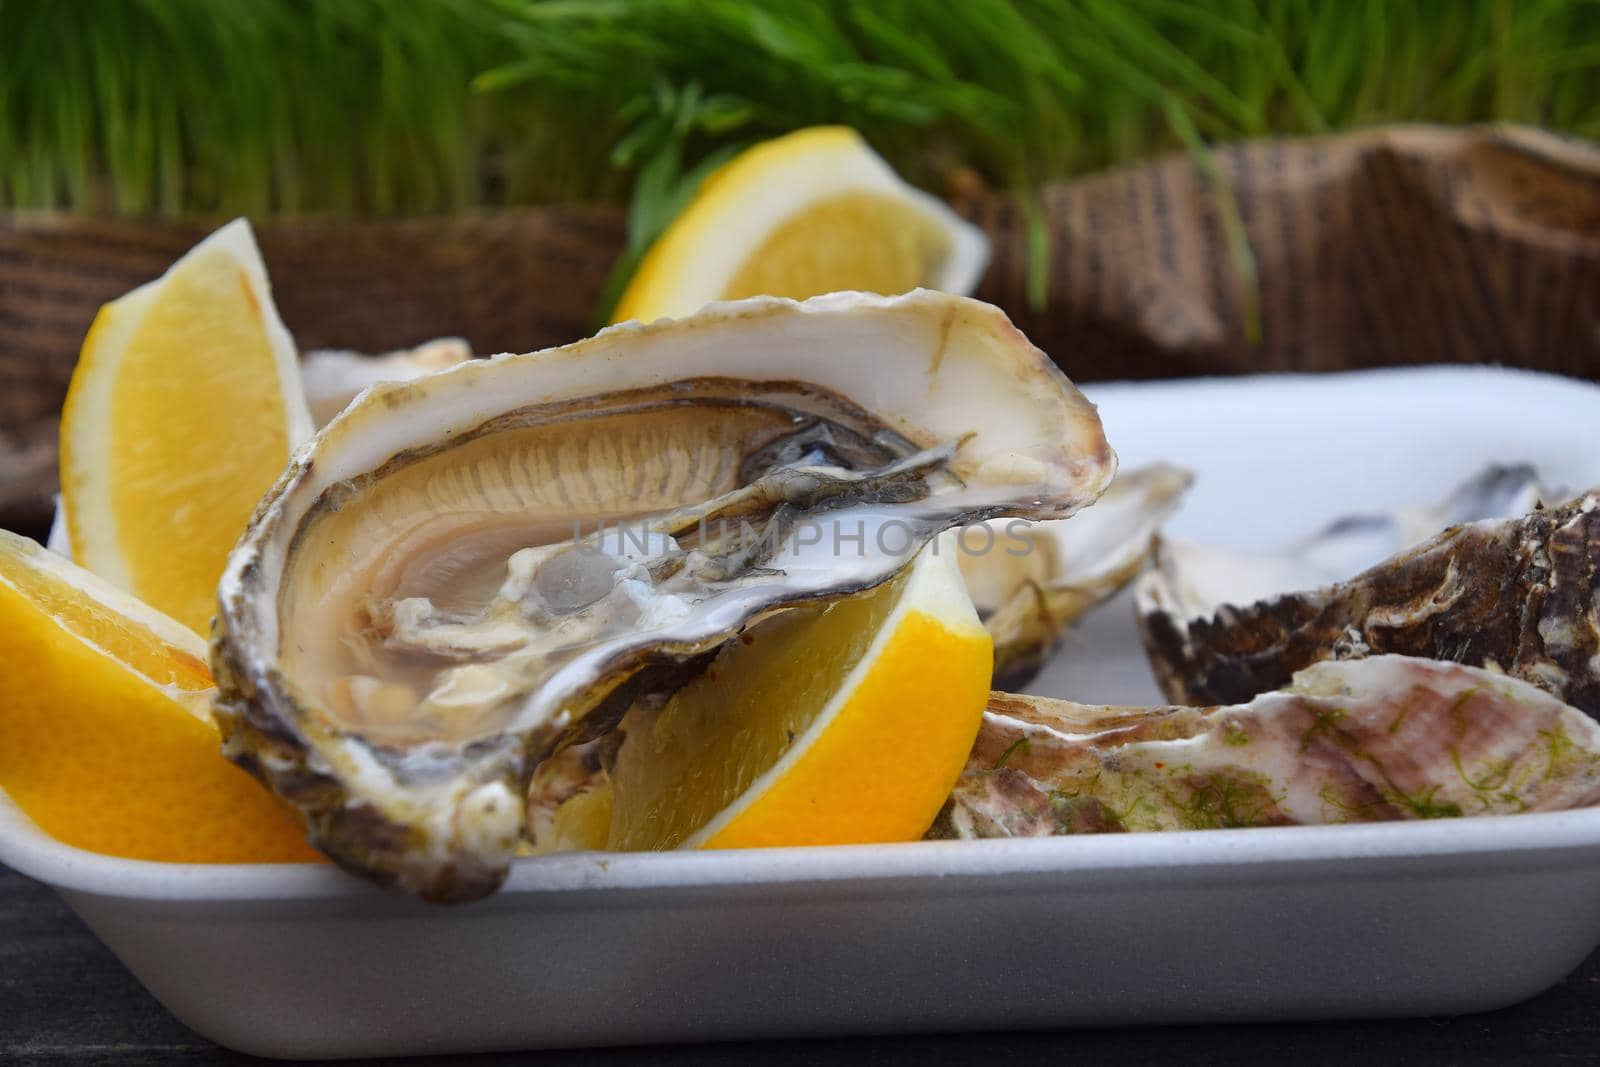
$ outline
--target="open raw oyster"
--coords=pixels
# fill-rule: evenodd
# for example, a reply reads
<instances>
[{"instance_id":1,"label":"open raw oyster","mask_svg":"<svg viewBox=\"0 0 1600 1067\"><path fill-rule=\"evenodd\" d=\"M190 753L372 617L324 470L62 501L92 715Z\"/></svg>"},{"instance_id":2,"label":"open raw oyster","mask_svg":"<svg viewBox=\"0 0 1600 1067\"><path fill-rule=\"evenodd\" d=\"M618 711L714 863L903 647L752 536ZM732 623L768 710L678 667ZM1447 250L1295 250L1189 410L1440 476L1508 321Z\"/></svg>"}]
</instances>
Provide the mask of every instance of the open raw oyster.
<instances>
[{"instance_id":1,"label":"open raw oyster","mask_svg":"<svg viewBox=\"0 0 1600 1067\"><path fill-rule=\"evenodd\" d=\"M741 627L789 605L841 598L887 580L941 529L997 517L1062 518L1097 498L1115 471L1094 407L994 308L968 299L921 291L894 298L841 293L801 303L765 298L713 306L686 320L624 324L567 347L464 364L409 383L373 386L301 451L263 503L226 568L212 655L228 752L304 813L315 843L345 867L435 900L473 899L498 887L525 831L522 794L534 765L560 744L599 735L633 700L670 691Z\"/></svg>"},{"instance_id":2,"label":"open raw oyster","mask_svg":"<svg viewBox=\"0 0 1600 1067\"><path fill-rule=\"evenodd\" d=\"M1346 580L1296 586L1293 582L1309 570L1302 562L1263 560L1166 544L1158 545L1155 564L1136 587L1141 629L1157 679L1173 702L1198 705L1236 703L1287 684L1294 672L1320 660L1395 653L1460 662L1495 669L1535 684L1592 715L1600 715L1600 608L1595 601L1600 569L1600 530L1595 491L1567 503L1514 518L1491 518L1455 526ZM1538 496L1531 482L1523 491L1481 498L1511 507Z\"/></svg>"},{"instance_id":3,"label":"open raw oyster","mask_svg":"<svg viewBox=\"0 0 1600 1067\"><path fill-rule=\"evenodd\" d=\"M1401 656L1375 656L1363 660L1322 662L1297 673L1290 687L1229 708L1117 708L995 693L970 760L931 836L970 838L1360 822L1557 810L1600 803L1600 724L1530 684L1478 668Z\"/></svg>"},{"instance_id":4,"label":"open raw oyster","mask_svg":"<svg viewBox=\"0 0 1600 1067\"><path fill-rule=\"evenodd\" d=\"M1138 574L1148 558L1157 532L1178 508L1193 479L1191 473L1164 463L1120 472L1094 506L1067 519L1032 523L1017 519L992 520L985 535L963 530L960 566L971 597L995 644L995 687L1019 690L1037 674L1070 626L1087 611L1115 594Z\"/></svg>"}]
</instances>

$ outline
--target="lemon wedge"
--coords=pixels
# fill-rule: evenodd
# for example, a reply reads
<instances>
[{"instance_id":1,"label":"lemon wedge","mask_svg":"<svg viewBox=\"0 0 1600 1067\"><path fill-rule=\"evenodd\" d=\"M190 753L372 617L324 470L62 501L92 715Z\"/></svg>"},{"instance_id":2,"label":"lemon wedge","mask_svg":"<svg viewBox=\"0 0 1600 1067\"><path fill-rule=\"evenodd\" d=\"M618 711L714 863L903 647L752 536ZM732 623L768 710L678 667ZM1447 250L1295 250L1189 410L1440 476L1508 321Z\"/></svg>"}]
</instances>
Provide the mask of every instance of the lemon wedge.
<instances>
[{"instance_id":1,"label":"lemon wedge","mask_svg":"<svg viewBox=\"0 0 1600 1067\"><path fill-rule=\"evenodd\" d=\"M925 549L906 574L862 595L826 607L794 609L758 625L722 652L704 674L674 695L658 713L636 708L623 722L625 737L613 768L607 848L625 850L811 845L912 840L921 837L940 810L969 755L987 701L992 661L992 645L968 598L957 567L955 541L947 535ZM605 809L604 795L580 794L585 809L567 820L569 838L583 840L579 825Z\"/></svg>"},{"instance_id":2,"label":"lemon wedge","mask_svg":"<svg viewBox=\"0 0 1600 1067\"><path fill-rule=\"evenodd\" d=\"M47 834L76 847L130 858L194 863L308 861L321 858L305 841L301 827L268 791L222 755L219 733L206 711L212 680L205 664L205 645L193 632L25 538L0 530L0 669L8 691L0 713L0 786Z\"/></svg>"},{"instance_id":3,"label":"lemon wedge","mask_svg":"<svg viewBox=\"0 0 1600 1067\"><path fill-rule=\"evenodd\" d=\"M780 137L745 150L709 175L692 201L650 249L618 303L612 320L649 320L690 314L709 302L764 294L801 299L843 289L894 295L920 287L970 294L988 259L987 241L980 230L960 218L944 202L907 184L849 127L814 127Z\"/></svg>"},{"instance_id":4,"label":"lemon wedge","mask_svg":"<svg viewBox=\"0 0 1600 1067\"><path fill-rule=\"evenodd\" d=\"M61 434L61 487L72 553L76 562L199 633L207 632L223 563L261 497L285 467L291 450L312 433L311 421L298 376L296 350L273 305L265 269L248 224L240 219L218 230L174 264L164 276L103 307L86 337L63 411Z\"/></svg>"}]
</instances>

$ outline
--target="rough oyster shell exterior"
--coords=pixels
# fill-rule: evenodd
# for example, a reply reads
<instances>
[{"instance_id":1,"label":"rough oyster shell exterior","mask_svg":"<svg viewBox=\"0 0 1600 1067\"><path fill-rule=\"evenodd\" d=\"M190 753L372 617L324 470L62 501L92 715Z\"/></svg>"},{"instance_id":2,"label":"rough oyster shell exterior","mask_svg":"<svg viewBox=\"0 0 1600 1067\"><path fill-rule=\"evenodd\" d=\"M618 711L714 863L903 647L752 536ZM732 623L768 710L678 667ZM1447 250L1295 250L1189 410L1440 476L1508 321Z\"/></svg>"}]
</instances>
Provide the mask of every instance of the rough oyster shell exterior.
<instances>
[{"instance_id":1,"label":"rough oyster shell exterior","mask_svg":"<svg viewBox=\"0 0 1600 1067\"><path fill-rule=\"evenodd\" d=\"M1296 674L1291 687L1236 706L1213 708L1139 708L1093 707L1042 698L993 693L974 752L931 836L968 838L1330 824L1561 810L1600 803L1600 725L1534 686L1477 668L1400 656L1376 656L1369 659L1320 663Z\"/></svg>"},{"instance_id":2,"label":"rough oyster shell exterior","mask_svg":"<svg viewBox=\"0 0 1600 1067\"><path fill-rule=\"evenodd\" d=\"M1158 545L1156 564L1138 586L1139 625L1154 672L1167 697L1176 703L1202 705L1237 703L1288 684L1295 672L1319 661L1392 653L1478 665L1527 681L1595 717L1600 715L1600 496L1595 490L1561 505L1509 519L1492 519L1456 526L1347 580L1321 588L1272 596L1248 604L1224 604L1210 614L1190 616L1176 592L1184 567Z\"/></svg>"}]
</instances>

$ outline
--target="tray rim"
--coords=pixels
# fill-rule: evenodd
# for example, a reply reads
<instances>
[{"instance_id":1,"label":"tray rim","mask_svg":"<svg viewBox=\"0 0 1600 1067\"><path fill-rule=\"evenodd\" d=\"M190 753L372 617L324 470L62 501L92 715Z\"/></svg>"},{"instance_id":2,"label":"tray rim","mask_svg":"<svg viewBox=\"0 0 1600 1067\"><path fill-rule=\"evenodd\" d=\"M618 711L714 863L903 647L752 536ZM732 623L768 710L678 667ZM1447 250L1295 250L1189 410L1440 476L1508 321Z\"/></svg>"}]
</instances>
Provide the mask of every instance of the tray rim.
<instances>
[{"instance_id":1,"label":"tray rim","mask_svg":"<svg viewBox=\"0 0 1600 1067\"><path fill-rule=\"evenodd\" d=\"M1442 862L1489 855L1569 856L1573 866L1595 862L1590 850L1600 850L1600 807L1577 810L1406 822L1179 831L1155 834L1130 834L661 853L575 853L518 859L496 900L557 895L605 895L642 890L664 891L815 884L866 885L911 879L945 883L1019 875L1058 876L1179 869L1256 868L1268 865L1387 864L1397 860ZM365 882L330 864L190 864L128 859L85 851L50 838L0 790L0 863L62 891L146 903L223 903L392 899L440 913L435 909Z\"/></svg>"}]
</instances>

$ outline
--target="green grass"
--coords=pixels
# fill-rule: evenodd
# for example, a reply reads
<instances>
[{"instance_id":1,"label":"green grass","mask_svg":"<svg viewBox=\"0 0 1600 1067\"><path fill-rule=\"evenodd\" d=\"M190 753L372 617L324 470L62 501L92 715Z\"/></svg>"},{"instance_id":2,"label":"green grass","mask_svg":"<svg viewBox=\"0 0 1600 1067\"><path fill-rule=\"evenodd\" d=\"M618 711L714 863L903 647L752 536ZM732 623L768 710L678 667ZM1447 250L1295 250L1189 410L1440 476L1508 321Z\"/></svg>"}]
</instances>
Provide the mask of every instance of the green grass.
<instances>
[{"instance_id":1,"label":"green grass","mask_svg":"<svg viewBox=\"0 0 1600 1067\"><path fill-rule=\"evenodd\" d=\"M378 215L419 214L557 201L634 200L637 243L647 239L713 153L803 125L838 121L855 125L911 179L938 192L981 185L1026 191L1040 182L1199 143L1283 133L1320 132L1397 120L1526 122L1600 138L1600 3L1554 0L759 0L0 0L0 209L49 209L127 215L342 212Z\"/></svg>"}]
</instances>

